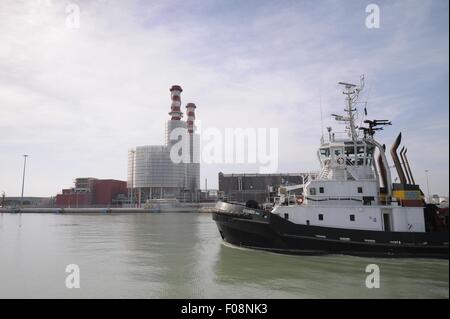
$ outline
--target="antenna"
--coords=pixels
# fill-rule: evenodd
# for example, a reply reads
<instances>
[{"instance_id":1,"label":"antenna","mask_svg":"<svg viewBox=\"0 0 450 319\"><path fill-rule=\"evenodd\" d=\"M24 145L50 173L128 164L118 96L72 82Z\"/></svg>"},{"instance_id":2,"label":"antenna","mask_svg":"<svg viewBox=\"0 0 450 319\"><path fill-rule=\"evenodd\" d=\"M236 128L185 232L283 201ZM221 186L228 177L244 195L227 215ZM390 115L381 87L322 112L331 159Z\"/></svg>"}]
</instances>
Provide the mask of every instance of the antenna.
<instances>
[{"instance_id":1,"label":"antenna","mask_svg":"<svg viewBox=\"0 0 450 319\"><path fill-rule=\"evenodd\" d=\"M329 137L330 142L332 140L331 137L332 127L327 127L327 130Z\"/></svg>"},{"instance_id":2,"label":"antenna","mask_svg":"<svg viewBox=\"0 0 450 319\"><path fill-rule=\"evenodd\" d=\"M335 120L340 121L347 121L347 119L341 115L333 114L330 115L336 118L335 119Z\"/></svg>"},{"instance_id":3,"label":"antenna","mask_svg":"<svg viewBox=\"0 0 450 319\"><path fill-rule=\"evenodd\" d=\"M371 87L372 89L371 85L368 90L367 96L365 97L365 101L364 101L360 103L364 104L364 112L359 125L360 126L362 125L363 121L368 115L367 107L368 105L369 98L371 91Z\"/></svg>"},{"instance_id":4,"label":"antenna","mask_svg":"<svg viewBox=\"0 0 450 319\"><path fill-rule=\"evenodd\" d=\"M335 115L334 113L333 115L337 121L342 121L348 123L347 127L349 136L351 137L354 142L357 138L357 132L355 124L355 115L356 109L355 104L357 103L358 99L360 93L364 87L364 75L360 75L360 84L358 88L357 85L344 82L338 82L339 85L343 85L345 87L343 93L346 97L346 106L345 111L347 114L347 116Z\"/></svg>"},{"instance_id":5,"label":"antenna","mask_svg":"<svg viewBox=\"0 0 450 319\"><path fill-rule=\"evenodd\" d=\"M363 131L365 136L368 136L373 137L376 131L378 131L383 130L383 126L388 126L393 124L388 120L365 120L364 123L368 124L368 127L360 127L359 129Z\"/></svg>"},{"instance_id":6,"label":"antenna","mask_svg":"<svg viewBox=\"0 0 450 319\"><path fill-rule=\"evenodd\" d=\"M355 87L357 86L355 84L351 84L343 82L338 82L339 85L342 85L346 87L346 88L350 88Z\"/></svg>"},{"instance_id":7,"label":"antenna","mask_svg":"<svg viewBox=\"0 0 450 319\"><path fill-rule=\"evenodd\" d=\"M324 128L323 117L322 102L321 91L319 91L319 99L320 111L321 125L322 139L323 141L324 133Z\"/></svg>"}]
</instances>

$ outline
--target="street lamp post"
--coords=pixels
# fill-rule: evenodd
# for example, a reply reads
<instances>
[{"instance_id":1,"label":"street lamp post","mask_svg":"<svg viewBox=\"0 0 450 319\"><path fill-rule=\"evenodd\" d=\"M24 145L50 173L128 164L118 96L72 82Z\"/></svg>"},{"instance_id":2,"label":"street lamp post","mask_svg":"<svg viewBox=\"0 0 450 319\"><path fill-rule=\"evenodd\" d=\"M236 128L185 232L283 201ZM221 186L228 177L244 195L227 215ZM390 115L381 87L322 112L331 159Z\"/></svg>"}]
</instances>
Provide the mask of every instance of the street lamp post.
<instances>
[{"instance_id":1,"label":"street lamp post","mask_svg":"<svg viewBox=\"0 0 450 319\"><path fill-rule=\"evenodd\" d=\"M427 189L428 201L430 201L430 195L429 182L429 178L428 174L429 170L425 170L426 175Z\"/></svg>"},{"instance_id":2,"label":"street lamp post","mask_svg":"<svg viewBox=\"0 0 450 319\"><path fill-rule=\"evenodd\" d=\"M22 186L21 195L21 208L23 205L24 188L25 179L26 165L26 163L28 155L26 154L22 156L24 157L23 173Z\"/></svg>"}]
</instances>

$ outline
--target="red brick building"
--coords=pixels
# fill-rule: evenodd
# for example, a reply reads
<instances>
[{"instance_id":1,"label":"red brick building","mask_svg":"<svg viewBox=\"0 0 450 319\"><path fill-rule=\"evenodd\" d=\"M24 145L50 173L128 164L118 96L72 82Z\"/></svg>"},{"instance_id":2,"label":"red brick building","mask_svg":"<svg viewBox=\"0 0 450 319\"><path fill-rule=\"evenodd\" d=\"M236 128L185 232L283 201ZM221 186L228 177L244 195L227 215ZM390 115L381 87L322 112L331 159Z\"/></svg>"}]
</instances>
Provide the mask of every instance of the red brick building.
<instances>
[{"instance_id":1,"label":"red brick building","mask_svg":"<svg viewBox=\"0 0 450 319\"><path fill-rule=\"evenodd\" d=\"M84 193L67 192L72 190L69 190L65 189L64 191L63 189L63 194L58 194L56 197L56 206L59 207L89 207L91 204L91 198L90 194Z\"/></svg>"},{"instance_id":2,"label":"red brick building","mask_svg":"<svg viewBox=\"0 0 450 319\"><path fill-rule=\"evenodd\" d=\"M97 180L94 182L93 193L93 204L98 205L109 205L113 204L113 200L117 199L118 195L127 195L127 183L124 181L115 180L111 179L105 179L101 180Z\"/></svg>"},{"instance_id":3,"label":"red brick building","mask_svg":"<svg viewBox=\"0 0 450 319\"><path fill-rule=\"evenodd\" d=\"M98 179L89 177L87 178L77 178L75 181L75 188L63 189L61 194L56 195L56 207L120 207L127 197L127 185L125 181L109 179Z\"/></svg>"}]
</instances>

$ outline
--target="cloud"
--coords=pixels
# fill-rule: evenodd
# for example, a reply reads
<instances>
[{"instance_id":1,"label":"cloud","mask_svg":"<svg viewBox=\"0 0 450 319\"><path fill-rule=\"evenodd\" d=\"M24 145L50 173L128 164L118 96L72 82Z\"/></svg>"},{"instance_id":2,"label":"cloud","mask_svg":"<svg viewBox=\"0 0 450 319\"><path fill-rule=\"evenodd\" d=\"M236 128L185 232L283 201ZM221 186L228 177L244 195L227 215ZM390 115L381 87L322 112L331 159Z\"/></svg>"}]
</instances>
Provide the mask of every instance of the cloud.
<instances>
[{"instance_id":1,"label":"cloud","mask_svg":"<svg viewBox=\"0 0 450 319\"><path fill-rule=\"evenodd\" d=\"M76 176L90 176L126 179L127 150L135 145L162 144L170 103L169 88L173 83L183 86L182 102L196 102L198 117L206 127L278 127L280 134L280 171L297 171L317 169L315 150L318 145L321 132L319 99L321 98L325 125L331 125L329 114L342 111L343 103L337 81L357 81L360 74L366 73L370 116L389 118L401 126L379 135L390 142L400 128L411 134L411 140L429 150L448 144L448 116L448 94L440 88L448 84L448 29L442 29L449 17L440 13L447 4L424 1L381 2L381 29L369 30L364 27L365 4L357 0L350 6L340 1L327 1L320 5L306 2L280 2L114 1L72 1L80 6L80 29L65 28L67 1L1 1L0 8L0 128L2 134L0 164L0 189L15 195L20 190L21 153L30 153L28 187L29 194L50 195L69 185ZM436 190L448 194L448 151L443 155L417 153L411 148L410 157L419 171L425 169L419 162L436 159L431 169L444 172L436 181ZM210 187L217 187L217 173L257 168L213 165L202 165L202 178L208 177ZM420 117L430 125L419 131L416 123L404 120L422 110L429 94L437 99Z\"/></svg>"}]
</instances>

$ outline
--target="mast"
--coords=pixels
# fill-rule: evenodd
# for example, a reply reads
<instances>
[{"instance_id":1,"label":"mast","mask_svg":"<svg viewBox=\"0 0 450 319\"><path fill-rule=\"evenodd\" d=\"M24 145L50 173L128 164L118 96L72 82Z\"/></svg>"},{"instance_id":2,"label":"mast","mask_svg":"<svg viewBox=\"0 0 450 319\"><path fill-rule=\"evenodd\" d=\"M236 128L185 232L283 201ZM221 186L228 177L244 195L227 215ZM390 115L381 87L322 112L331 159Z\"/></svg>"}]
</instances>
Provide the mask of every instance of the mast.
<instances>
[{"instance_id":1,"label":"mast","mask_svg":"<svg viewBox=\"0 0 450 319\"><path fill-rule=\"evenodd\" d=\"M354 120L354 113L352 112L356 111L356 108L353 108L352 103L352 95L356 92L353 88L357 86L353 84L344 83L340 82L338 83L345 86L345 89L343 93L343 94L347 96L346 99L347 104L346 107L345 111L347 112L348 116L348 121L350 132L350 136L353 141L356 141L357 136L356 131Z\"/></svg>"},{"instance_id":2,"label":"mast","mask_svg":"<svg viewBox=\"0 0 450 319\"><path fill-rule=\"evenodd\" d=\"M344 110L347 115L345 116L340 115L332 114L337 121L341 121L346 123L349 136L354 143L358 139L357 128L355 122L356 113L357 109L354 105L358 102L359 93L360 93L364 87L364 75L362 75L360 79L360 84L358 87L357 85L343 82L338 82L338 84L344 86L343 94L346 95L346 107Z\"/></svg>"}]
</instances>

